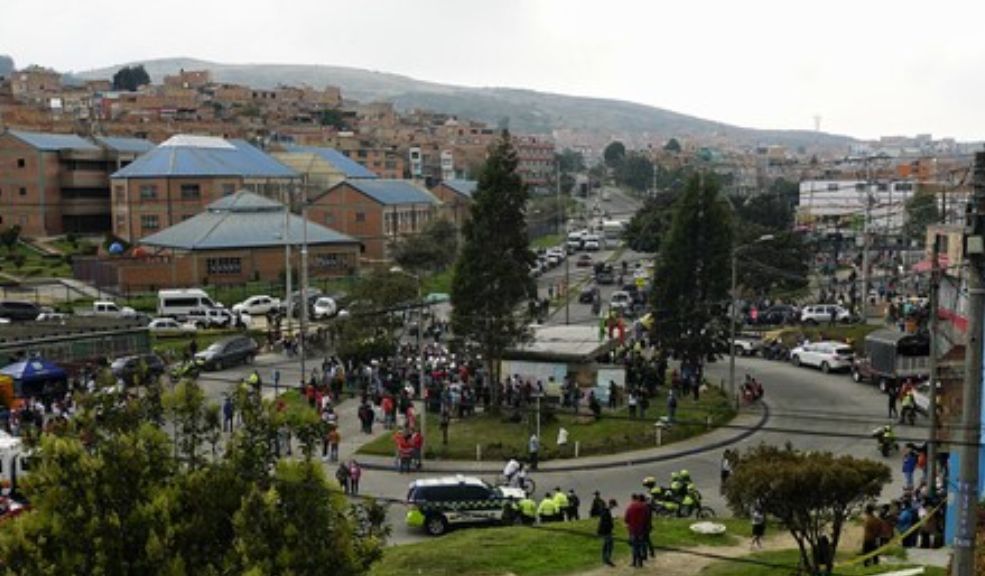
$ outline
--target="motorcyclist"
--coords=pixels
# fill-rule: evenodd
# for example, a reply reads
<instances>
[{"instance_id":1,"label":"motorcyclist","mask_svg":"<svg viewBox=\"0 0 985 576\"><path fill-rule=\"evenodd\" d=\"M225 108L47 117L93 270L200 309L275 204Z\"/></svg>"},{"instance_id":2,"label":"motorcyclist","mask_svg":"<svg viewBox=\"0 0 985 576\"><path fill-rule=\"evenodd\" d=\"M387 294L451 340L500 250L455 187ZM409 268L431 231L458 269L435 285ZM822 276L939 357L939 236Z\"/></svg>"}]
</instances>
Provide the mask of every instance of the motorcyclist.
<instances>
[{"instance_id":1,"label":"motorcyclist","mask_svg":"<svg viewBox=\"0 0 985 576\"><path fill-rule=\"evenodd\" d=\"M899 423L903 423L908 418L912 420L915 416L915 399L912 390L908 390L902 399L901 406Z\"/></svg>"}]
</instances>

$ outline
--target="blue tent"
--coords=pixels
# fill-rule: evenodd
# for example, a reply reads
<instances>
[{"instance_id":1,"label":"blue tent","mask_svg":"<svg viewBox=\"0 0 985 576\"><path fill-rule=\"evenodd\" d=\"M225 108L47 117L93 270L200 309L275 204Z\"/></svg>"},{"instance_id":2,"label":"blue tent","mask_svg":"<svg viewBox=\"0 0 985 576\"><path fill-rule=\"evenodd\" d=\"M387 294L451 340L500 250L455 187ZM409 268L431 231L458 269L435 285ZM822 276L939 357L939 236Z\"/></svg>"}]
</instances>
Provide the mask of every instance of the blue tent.
<instances>
[{"instance_id":1,"label":"blue tent","mask_svg":"<svg viewBox=\"0 0 985 576\"><path fill-rule=\"evenodd\" d=\"M51 362L39 358L35 358L8 365L0 369L0 374L7 375L15 380L15 395L22 397L29 397L51 393L67 384L68 375L62 368Z\"/></svg>"}]
</instances>

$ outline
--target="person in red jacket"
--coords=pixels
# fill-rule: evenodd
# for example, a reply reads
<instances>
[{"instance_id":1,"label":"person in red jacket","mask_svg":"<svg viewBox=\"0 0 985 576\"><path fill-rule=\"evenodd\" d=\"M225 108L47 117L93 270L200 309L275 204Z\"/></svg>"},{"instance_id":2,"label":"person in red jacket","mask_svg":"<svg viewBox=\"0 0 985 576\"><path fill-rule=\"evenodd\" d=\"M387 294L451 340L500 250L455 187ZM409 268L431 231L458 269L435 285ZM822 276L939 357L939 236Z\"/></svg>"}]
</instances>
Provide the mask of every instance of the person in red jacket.
<instances>
[{"instance_id":1,"label":"person in red jacket","mask_svg":"<svg viewBox=\"0 0 985 576\"><path fill-rule=\"evenodd\" d=\"M421 462L423 446L423 436L420 431L415 431L411 437L411 442L413 453L413 457L415 469L420 470L422 462Z\"/></svg>"},{"instance_id":2,"label":"person in red jacket","mask_svg":"<svg viewBox=\"0 0 985 576\"><path fill-rule=\"evenodd\" d=\"M646 530L651 512L643 497L637 494L633 494L630 504L628 505L624 515L624 519L628 529L630 542L632 553L632 563L633 567L642 567L646 552L645 548L646 542Z\"/></svg>"}]
</instances>

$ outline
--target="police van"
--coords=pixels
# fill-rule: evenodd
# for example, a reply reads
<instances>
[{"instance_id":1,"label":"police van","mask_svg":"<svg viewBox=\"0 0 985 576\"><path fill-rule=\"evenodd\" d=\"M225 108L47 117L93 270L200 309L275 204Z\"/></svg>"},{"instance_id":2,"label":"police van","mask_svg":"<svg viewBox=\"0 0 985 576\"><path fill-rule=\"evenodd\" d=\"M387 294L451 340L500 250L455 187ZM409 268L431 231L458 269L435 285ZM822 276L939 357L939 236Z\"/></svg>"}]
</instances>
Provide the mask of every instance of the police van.
<instances>
[{"instance_id":1,"label":"police van","mask_svg":"<svg viewBox=\"0 0 985 576\"><path fill-rule=\"evenodd\" d=\"M478 478L459 475L447 477L416 480L410 484L407 499L409 507L406 520L410 527L422 527L429 535L436 536L444 534L451 525L476 524L494 524L511 523L517 502L526 496L522 489L504 486L494 487Z\"/></svg>"}]
</instances>

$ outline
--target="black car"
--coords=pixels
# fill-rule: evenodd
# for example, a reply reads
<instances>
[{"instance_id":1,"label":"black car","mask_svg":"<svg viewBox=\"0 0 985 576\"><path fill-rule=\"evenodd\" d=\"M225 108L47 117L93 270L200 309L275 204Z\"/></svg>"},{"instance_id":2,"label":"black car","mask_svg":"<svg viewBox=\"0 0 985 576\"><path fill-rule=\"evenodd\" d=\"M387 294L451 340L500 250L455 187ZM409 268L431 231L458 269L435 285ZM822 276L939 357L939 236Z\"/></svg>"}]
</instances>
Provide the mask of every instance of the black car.
<instances>
[{"instance_id":1,"label":"black car","mask_svg":"<svg viewBox=\"0 0 985 576\"><path fill-rule=\"evenodd\" d=\"M578 302L584 304L591 304L594 300L599 291L598 286L588 286L583 288L579 295Z\"/></svg>"},{"instance_id":2,"label":"black car","mask_svg":"<svg viewBox=\"0 0 985 576\"><path fill-rule=\"evenodd\" d=\"M777 325L796 324L799 320L800 314L798 308L788 305L774 305L758 313L755 323L761 325Z\"/></svg>"},{"instance_id":3,"label":"black car","mask_svg":"<svg viewBox=\"0 0 985 576\"><path fill-rule=\"evenodd\" d=\"M155 380L165 373L166 366L163 360L157 354L151 353L122 357L113 361L110 367L112 374L117 378L123 381L127 386L131 386L135 384L135 378L140 372L141 363L146 367L146 376Z\"/></svg>"},{"instance_id":4,"label":"black car","mask_svg":"<svg viewBox=\"0 0 985 576\"><path fill-rule=\"evenodd\" d=\"M216 341L203 351L196 354L195 357L205 370L218 370L244 363L251 363L257 354L258 347L253 339L244 335L236 335Z\"/></svg>"},{"instance_id":5,"label":"black car","mask_svg":"<svg viewBox=\"0 0 985 576\"><path fill-rule=\"evenodd\" d=\"M594 269L594 274L596 283L602 285L610 285L615 283L615 275L612 266L608 264L598 263Z\"/></svg>"},{"instance_id":6,"label":"black car","mask_svg":"<svg viewBox=\"0 0 985 576\"><path fill-rule=\"evenodd\" d=\"M41 312L40 307L35 304L30 302L6 300L0 302L0 318L4 318L13 322L24 321L34 321Z\"/></svg>"}]
</instances>

